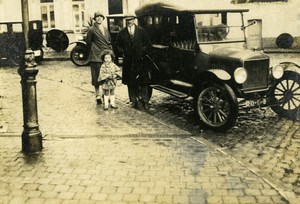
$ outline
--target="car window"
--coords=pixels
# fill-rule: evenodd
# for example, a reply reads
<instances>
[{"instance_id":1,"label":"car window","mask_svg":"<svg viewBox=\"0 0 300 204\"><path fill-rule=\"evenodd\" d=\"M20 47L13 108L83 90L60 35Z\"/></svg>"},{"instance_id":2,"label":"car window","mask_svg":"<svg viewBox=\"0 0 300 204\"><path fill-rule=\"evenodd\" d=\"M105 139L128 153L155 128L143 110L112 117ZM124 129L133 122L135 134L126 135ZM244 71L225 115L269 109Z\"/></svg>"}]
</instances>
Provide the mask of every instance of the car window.
<instances>
[{"instance_id":1,"label":"car window","mask_svg":"<svg viewBox=\"0 0 300 204\"><path fill-rule=\"evenodd\" d=\"M198 41L207 43L211 42L215 42L244 41L244 33L242 29L242 19L240 13L216 13L214 14L199 14L195 15L197 32Z\"/></svg>"},{"instance_id":2,"label":"car window","mask_svg":"<svg viewBox=\"0 0 300 204\"><path fill-rule=\"evenodd\" d=\"M109 20L109 26L110 32L119 32L123 27L124 29L124 24L122 18L112 18L110 19Z\"/></svg>"}]
</instances>

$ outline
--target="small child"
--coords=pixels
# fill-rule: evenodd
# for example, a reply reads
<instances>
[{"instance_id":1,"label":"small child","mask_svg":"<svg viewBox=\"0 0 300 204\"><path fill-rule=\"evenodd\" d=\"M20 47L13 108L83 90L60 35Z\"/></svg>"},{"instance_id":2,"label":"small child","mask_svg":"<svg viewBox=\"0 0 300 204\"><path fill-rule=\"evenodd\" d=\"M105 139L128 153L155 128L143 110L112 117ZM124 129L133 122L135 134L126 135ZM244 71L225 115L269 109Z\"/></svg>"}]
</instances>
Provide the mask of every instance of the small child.
<instances>
[{"instance_id":1,"label":"small child","mask_svg":"<svg viewBox=\"0 0 300 204\"><path fill-rule=\"evenodd\" d=\"M104 50L102 53L101 58L103 61L103 63L100 69L100 72L98 80L101 85L102 83L102 87L104 95L104 110L108 110L109 104L109 98L110 100L111 106L114 110L118 108L115 103L115 94L114 94L116 86L117 81L117 77L121 78L121 70L113 61L114 55L112 51L110 50Z\"/></svg>"}]
</instances>

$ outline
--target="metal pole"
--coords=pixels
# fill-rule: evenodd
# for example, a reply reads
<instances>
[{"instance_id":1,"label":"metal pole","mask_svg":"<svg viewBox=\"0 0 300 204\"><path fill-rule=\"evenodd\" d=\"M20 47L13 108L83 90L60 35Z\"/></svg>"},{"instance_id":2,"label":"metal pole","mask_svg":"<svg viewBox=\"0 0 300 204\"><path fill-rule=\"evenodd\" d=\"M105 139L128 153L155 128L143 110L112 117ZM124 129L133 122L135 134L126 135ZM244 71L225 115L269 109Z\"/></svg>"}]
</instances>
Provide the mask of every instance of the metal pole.
<instances>
[{"instance_id":1,"label":"metal pole","mask_svg":"<svg viewBox=\"0 0 300 204\"><path fill-rule=\"evenodd\" d=\"M25 42L25 52L24 57L20 64L18 71L21 77L22 96L23 108L23 118L24 126L23 124L22 143L22 151L25 153L32 153L40 151L43 149L42 140L42 135L39 129L38 120L37 105L36 82L37 84L36 76L39 70L38 71L37 65L34 60L34 53L29 47L29 40L28 36L29 32L29 21L28 0L21 0L22 12L23 29Z\"/></svg>"}]
</instances>

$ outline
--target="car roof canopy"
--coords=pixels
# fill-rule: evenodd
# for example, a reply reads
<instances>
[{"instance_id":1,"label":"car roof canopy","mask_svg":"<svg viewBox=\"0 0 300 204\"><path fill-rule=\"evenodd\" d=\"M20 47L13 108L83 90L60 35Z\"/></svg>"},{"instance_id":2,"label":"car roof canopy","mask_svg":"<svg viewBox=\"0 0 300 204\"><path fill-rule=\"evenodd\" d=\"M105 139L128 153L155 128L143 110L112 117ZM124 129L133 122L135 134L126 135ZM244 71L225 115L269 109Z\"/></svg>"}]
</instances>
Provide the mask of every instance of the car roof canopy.
<instances>
[{"instance_id":1,"label":"car roof canopy","mask_svg":"<svg viewBox=\"0 0 300 204\"><path fill-rule=\"evenodd\" d=\"M211 0L207 1L208 0L196 1L185 1L180 3L176 3L176 4L167 0L155 0L157 1L152 1L141 6L135 10L137 17L139 17L147 15L158 15L163 14L167 15L184 14L194 14L209 13L232 12L247 12L250 10L248 9L244 9L238 8L231 6L226 6L218 2L218 4L215 4L216 1Z\"/></svg>"}]
</instances>

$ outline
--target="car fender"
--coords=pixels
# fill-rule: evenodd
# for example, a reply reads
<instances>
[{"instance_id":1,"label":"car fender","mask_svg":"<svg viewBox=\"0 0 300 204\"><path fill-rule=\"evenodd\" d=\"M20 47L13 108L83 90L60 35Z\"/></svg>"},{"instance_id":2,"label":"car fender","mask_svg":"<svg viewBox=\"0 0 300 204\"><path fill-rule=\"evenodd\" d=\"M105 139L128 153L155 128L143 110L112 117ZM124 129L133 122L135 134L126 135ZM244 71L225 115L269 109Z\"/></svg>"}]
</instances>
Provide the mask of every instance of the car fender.
<instances>
[{"instance_id":1,"label":"car fender","mask_svg":"<svg viewBox=\"0 0 300 204\"><path fill-rule=\"evenodd\" d=\"M193 79L193 87L190 92L190 95L194 97L197 93L199 88L206 84L210 82L214 82L220 84L224 82L225 80L229 80L231 78L229 74L226 71L218 69L211 69L196 75Z\"/></svg>"},{"instance_id":2,"label":"car fender","mask_svg":"<svg viewBox=\"0 0 300 204\"><path fill-rule=\"evenodd\" d=\"M300 74L300 66L295 63L291 62L283 62L279 64L282 65L283 65L284 71L291 71L296 72Z\"/></svg>"},{"instance_id":3,"label":"car fender","mask_svg":"<svg viewBox=\"0 0 300 204\"><path fill-rule=\"evenodd\" d=\"M73 44L80 45L87 46L87 43L84 41L78 41L70 43L70 45Z\"/></svg>"},{"instance_id":4,"label":"car fender","mask_svg":"<svg viewBox=\"0 0 300 204\"><path fill-rule=\"evenodd\" d=\"M300 66L295 63L291 62L282 62L278 64L281 65L283 68L284 72L293 72L299 74L300 74ZM276 79L273 78L272 73L271 71L273 67L270 67L270 74L269 72L270 79L272 83L275 83Z\"/></svg>"},{"instance_id":5,"label":"car fender","mask_svg":"<svg viewBox=\"0 0 300 204\"><path fill-rule=\"evenodd\" d=\"M212 73L218 78L223 81L226 80L230 80L231 78L230 74L227 72L223 70L219 69L209 69L208 71Z\"/></svg>"}]
</instances>

